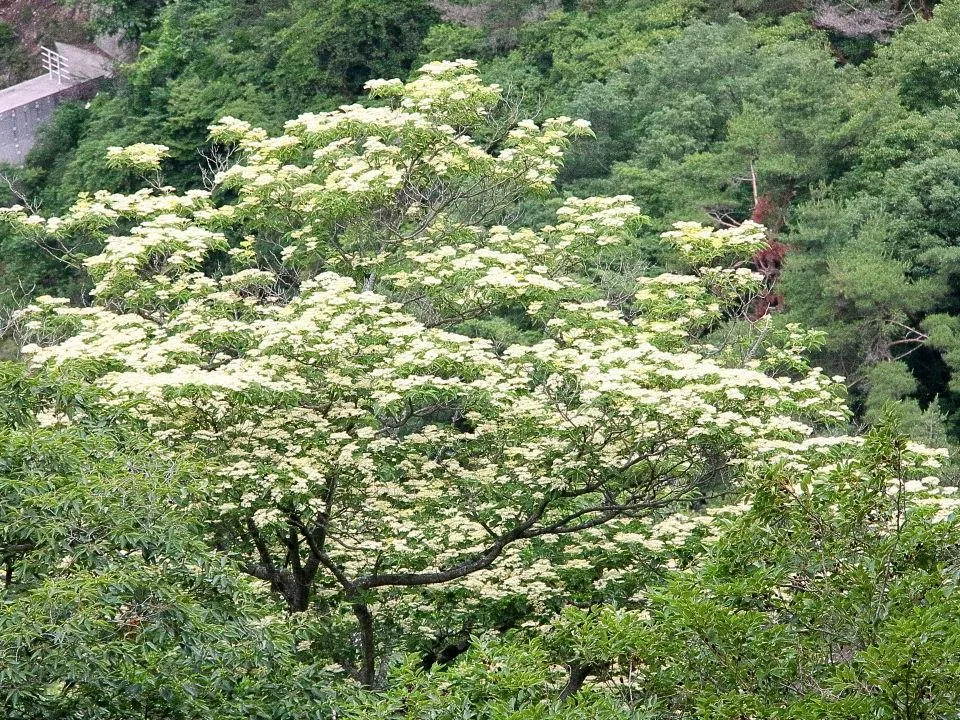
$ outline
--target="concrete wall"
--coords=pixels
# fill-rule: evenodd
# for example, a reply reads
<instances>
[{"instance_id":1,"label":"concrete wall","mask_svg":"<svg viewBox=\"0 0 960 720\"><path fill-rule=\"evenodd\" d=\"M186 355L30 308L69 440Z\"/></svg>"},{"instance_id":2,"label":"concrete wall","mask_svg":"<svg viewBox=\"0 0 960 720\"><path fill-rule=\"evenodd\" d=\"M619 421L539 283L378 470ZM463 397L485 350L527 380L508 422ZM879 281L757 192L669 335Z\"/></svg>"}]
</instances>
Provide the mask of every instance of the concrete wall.
<instances>
[{"instance_id":1,"label":"concrete wall","mask_svg":"<svg viewBox=\"0 0 960 720\"><path fill-rule=\"evenodd\" d=\"M22 165L35 140L37 132L42 125L49 121L56 107L63 102L71 100L82 100L91 98L95 94L100 83L100 79L95 79L64 88L54 93L0 113L0 163L15 165Z\"/></svg>"},{"instance_id":2,"label":"concrete wall","mask_svg":"<svg viewBox=\"0 0 960 720\"><path fill-rule=\"evenodd\" d=\"M112 59L98 52L93 52L77 46L57 41L55 47L58 54L66 60L70 76L74 81L83 81L112 75L114 62Z\"/></svg>"}]
</instances>

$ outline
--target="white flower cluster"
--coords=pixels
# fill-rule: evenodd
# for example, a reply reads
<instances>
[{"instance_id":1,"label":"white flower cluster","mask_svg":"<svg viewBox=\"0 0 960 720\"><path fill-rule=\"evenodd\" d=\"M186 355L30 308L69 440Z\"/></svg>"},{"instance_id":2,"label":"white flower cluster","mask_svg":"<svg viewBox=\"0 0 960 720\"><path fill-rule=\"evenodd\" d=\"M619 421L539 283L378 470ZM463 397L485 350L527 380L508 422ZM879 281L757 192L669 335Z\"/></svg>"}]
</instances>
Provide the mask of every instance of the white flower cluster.
<instances>
[{"instance_id":1,"label":"white flower cluster","mask_svg":"<svg viewBox=\"0 0 960 720\"><path fill-rule=\"evenodd\" d=\"M161 161L169 154L169 147L164 145L147 143L136 143L136 144L124 147L113 146L108 148L107 159L109 164L114 167L130 168L140 171L159 169Z\"/></svg>"},{"instance_id":2,"label":"white flower cluster","mask_svg":"<svg viewBox=\"0 0 960 720\"><path fill-rule=\"evenodd\" d=\"M730 228L716 229L697 222L678 222L674 224L674 230L663 233L662 237L673 245L689 264L695 267L706 266L724 262L731 257L748 257L761 250L768 244L763 226L752 221L747 221L739 226Z\"/></svg>"}]
</instances>

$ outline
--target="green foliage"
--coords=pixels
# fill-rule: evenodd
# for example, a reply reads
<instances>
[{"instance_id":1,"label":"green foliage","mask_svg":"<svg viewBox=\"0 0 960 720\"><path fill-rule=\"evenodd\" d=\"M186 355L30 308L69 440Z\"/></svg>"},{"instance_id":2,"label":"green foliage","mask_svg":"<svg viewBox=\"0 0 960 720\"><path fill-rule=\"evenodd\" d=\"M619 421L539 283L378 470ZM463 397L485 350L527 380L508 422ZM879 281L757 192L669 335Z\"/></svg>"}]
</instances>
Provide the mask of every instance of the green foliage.
<instances>
[{"instance_id":1,"label":"green foliage","mask_svg":"<svg viewBox=\"0 0 960 720\"><path fill-rule=\"evenodd\" d=\"M586 85L570 108L595 122L598 138L596 149L586 145L565 173L567 179L588 176L609 178L571 184L576 188L589 188L591 192L616 188L643 198L649 213L664 223L684 217L704 217L735 223L750 217L755 200L754 191L771 199L777 209L820 179L836 177L845 167L844 155L837 151L849 142L846 74L837 70L817 33L783 24L775 32L756 28L734 17L723 24L690 23L677 38L650 53L640 54L602 85Z\"/></svg>"},{"instance_id":2,"label":"green foliage","mask_svg":"<svg viewBox=\"0 0 960 720\"><path fill-rule=\"evenodd\" d=\"M317 96L356 96L364 82L371 77L405 77L419 53L421 41L428 29L439 17L425 0L398 0L387 3L376 0L327 0L321 3L293 2L288 12L297 21L274 38L278 53L274 82L279 95L299 108L311 108Z\"/></svg>"},{"instance_id":3,"label":"green foliage","mask_svg":"<svg viewBox=\"0 0 960 720\"><path fill-rule=\"evenodd\" d=\"M869 422L876 422L892 411L900 415L901 423L904 423L904 415L919 415L919 408L916 402L908 399L917 392L916 380L904 364L887 361L875 365L869 368L865 381L870 389L866 400L864 417Z\"/></svg>"},{"instance_id":4,"label":"green foliage","mask_svg":"<svg viewBox=\"0 0 960 720\"><path fill-rule=\"evenodd\" d=\"M957 92L957 79L960 75L960 53L957 49L956 38L960 30L960 4L954 0L945 0L937 4L931 20L912 24L903 30L889 48L879 54L878 63L882 66L881 74L889 77L897 83L897 89L905 107L916 110L932 110L945 105L955 105L960 98Z\"/></svg>"},{"instance_id":5,"label":"green foliage","mask_svg":"<svg viewBox=\"0 0 960 720\"><path fill-rule=\"evenodd\" d=\"M0 551L5 575L0 593L0 703L5 718L118 718L141 714L180 718L219 717L284 717L286 702L270 696L295 690L303 699L320 697L311 686L319 677L308 665L297 665L294 643L288 632L279 633L266 622L272 607L224 558L201 542L189 468L150 447L116 411L102 406L88 385L63 377L27 375L21 365L0 364Z\"/></svg>"},{"instance_id":6,"label":"green foliage","mask_svg":"<svg viewBox=\"0 0 960 720\"><path fill-rule=\"evenodd\" d=\"M468 708L482 717L495 717L503 700L540 718L566 717L571 711L587 717L706 717L727 720L744 716L819 720L858 717L950 717L956 706L960 615L954 567L960 552L960 527L924 498L923 460L909 459L909 445L887 424L881 424L859 447L843 444L824 449L820 460L805 468L776 466L755 480L753 508L731 524L698 570L676 574L648 594L645 610L625 612L606 607L567 610L542 639L525 640L522 633L496 645L480 641L451 671L426 684L422 675L399 675L419 696L456 698L447 718ZM557 666L567 666L570 679L589 677L575 705L557 705L526 694L529 682L558 693L568 678Z\"/></svg>"},{"instance_id":7,"label":"green foliage","mask_svg":"<svg viewBox=\"0 0 960 720\"><path fill-rule=\"evenodd\" d=\"M571 139L589 134L589 123L568 117L503 123L501 87L483 84L470 60L428 63L412 81L372 80L366 86L386 107L345 106L335 113L302 114L278 137L229 116L210 128L215 142L237 148L234 164L217 176L215 191L175 192L154 177L170 148L146 142L108 150L108 164L142 173L152 185L136 193L81 196L63 217L43 219L18 209L0 212L4 223L43 242L102 238L104 251L83 261L94 281L95 306L74 308L66 300L40 296L14 319L35 374L74 372L103 393L104 407L127 412L154 437L157 460L189 464L197 483L184 488L208 544L282 598L293 618L266 624L307 630L320 662L336 664L368 688L379 688L395 653L420 652L424 668L447 663L471 634L545 623L566 605L635 604L642 587L665 569L693 565L719 513L738 512L739 506L693 516L683 512L776 451L802 449L808 435L846 419L840 389L801 355L818 337L794 327L741 324L743 355L706 339L730 314L742 317L763 279L740 264L767 245L761 225L722 230L681 222L661 238L687 273L642 278L612 304L596 283L645 219L628 196L568 198L539 230L502 224L519 198L532 202L550 190ZM195 564L187 547L168 560L173 569ZM517 681L531 688L542 680L517 665ZM158 550L136 546L150 563Z\"/></svg>"},{"instance_id":8,"label":"green foliage","mask_svg":"<svg viewBox=\"0 0 960 720\"><path fill-rule=\"evenodd\" d=\"M746 17L788 15L802 9L806 3L795 0L715 0L711 2L702 2L699 9L710 19L716 21L722 21L732 14L736 14Z\"/></svg>"},{"instance_id":9,"label":"green foliage","mask_svg":"<svg viewBox=\"0 0 960 720\"><path fill-rule=\"evenodd\" d=\"M960 702L957 502L927 473L955 473L905 437L940 447L959 435L960 260L960 1L947 0L885 42L814 30L816 4L775 0L668 0L432 3L425 0L108 0L97 23L141 40L139 57L88 106L63 105L3 194L4 205L28 199L65 218L48 223L21 213L0 228L0 308L47 290L89 304L81 263L92 257L96 306L74 310L45 297L11 323L36 366L0 364L0 707L6 718L268 718L572 720L769 717L795 720L953 717ZM279 131L289 117L354 103L367 77L405 78L422 63L472 56L502 89L408 89L382 82L342 128L313 113ZM820 402L837 421L835 373L843 376L867 438L799 438L794 418ZM742 222L755 215L788 247L785 261L764 277L749 274L767 240ZM588 118L596 137L575 140L560 167L569 124L517 125L526 112ZM7 26L0 24L0 85L30 67ZM635 195L648 218L622 198L601 206L547 198L555 175L564 193ZM544 497L562 532L548 539L518 530ZM409 99L441 129L383 119ZM503 540L490 565L433 585L432 573L463 568ZM757 297L783 295L785 314L757 319ZM657 491L628 511L624 496L642 476ZM715 521L714 493L746 501ZM659 234L682 218L741 228L726 234L693 223ZM616 499L620 514L582 529L573 520L608 512ZM625 211L633 220L614 244L606 234ZM767 443L759 464L726 460ZM722 261L739 265L739 273L701 268ZM209 191L177 196L165 184ZM453 65L430 69L443 85ZM807 350L827 372L810 372Z\"/></svg>"},{"instance_id":10,"label":"green foliage","mask_svg":"<svg viewBox=\"0 0 960 720\"><path fill-rule=\"evenodd\" d=\"M430 60L453 60L463 57L471 57L479 60L486 59L490 54L490 49L487 44L487 34L483 29L445 23L439 23L431 26L423 40L420 58L424 63Z\"/></svg>"},{"instance_id":11,"label":"green foliage","mask_svg":"<svg viewBox=\"0 0 960 720\"><path fill-rule=\"evenodd\" d=\"M136 42L150 27L155 16L168 0L104 0L98 3L97 10L92 20L93 26L97 31L121 35L129 41ZM79 4L79 0L70 0L75 4Z\"/></svg>"},{"instance_id":12,"label":"green foliage","mask_svg":"<svg viewBox=\"0 0 960 720\"><path fill-rule=\"evenodd\" d=\"M35 65L25 50L21 45L12 27L6 23L0 22L0 89L13 85L28 78Z\"/></svg>"},{"instance_id":13,"label":"green foliage","mask_svg":"<svg viewBox=\"0 0 960 720\"><path fill-rule=\"evenodd\" d=\"M364 81L372 76L404 77L420 52L421 40L438 16L424 1L330 0L320 3L279 0L258 3L247 0L177 0L162 4L117 2L103 21L133 23L141 37L137 62L124 68L116 86L93 101L84 119L61 112L37 152L28 161L28 168L42 171L29 175L28 196L39 198L47 209L65 208L77 193L107 188L132 189L121 175L110 170L103 161L108 147L129 145L147 136L170 147L173 161L166 166L166 180L182 185L196 184L197 168L210 162L198 154L205 146L208 124L225 115L243 116L267 127L279 128L283 121L305 110L334 107L355 97ZM50 155L56 139L56 156Z\"/></svg>"},{"instance_id":14,"label":"green foliage","mask_svg":"<svg viewBox=\"0 0 960 720\"><path fill-rule=\"evenodd\" d=\"M678 34L685 20L691 16L694 3L687 0L635 0L622 4L613 4L594 13L580 12L557 12L540 21L521 26L517 31L516 41L500 56L484 65L485 75L507 87L513 85L507 79L519 74L532 76L527 82L519 85L530 97L557 107L576 98L582 84L594 82L605 82L636 56L647 52Z\"/></svg>"},{"instance_id":15,"label":"green foliage","mask_svg":"<svg viewBox=\"0 0 960 720\"><path fill-rule=\"evenodd\" d=\"M952 569L960 546L956 520L932 524L933 512L923 499L923 466L907 461L908 445L887 425L868 434L861 449L840 445L807 472L774 468L756 485L753 508L732 526L699 573L680 578L651 599L653 646L671 661L669 667L656 662L657 650L641 656L667 684L658 694L668 708L674 703L721 719L745 714L797 718L902 717L908 706L920 717L946 717L957 703L953 650L960 641L955 622L959 611ZM686 688L681 695L671 695L670 686Z\"/></svg>"},{"instance_id":16,"label":"green foliage","mask_svg":"<svg viewBox=\"0 0 960 720\"><path fill-rule=\"evenodd\" d=\"M872 75L861 88L851 123L862 140L851 156L855 165L831 187L817 191L822 196L800 207L789 240L799 251L784 272L784 290L793 319L829 328L832 340L825 359L831 369L855 376L867 374L872 363L898 359L914 362L921 397L932 398L945 410L952 410L956 403L952 390L939 376L938 366L956 367L947 346L928 343L922 352L934 352L935 364L912 354L929 336L922 328L927 315L956 313L960 304L954 288L958 207L958 128L955 108L900 104L884 83L901 76L903 61L899 54L912 52L909 37L920 32L946 32L933 20L909 27L871 66ZM884 401L883 393L872 399L867 392L866 407L880 408ZM950 18L951 6L942 4L943 18Z\"/></svg>"},{"instance_id":17,"label":"green foliage","mask_svg":"<svg viewBox=\"0 0 960 720\"><path fill-rule=\"evenodd\" d=\"M885 418L861 443L824 445L817 458L774 465L754 478L752 508L730 524L699 567L673 575L646 593L642 609L625 611L606 606L567 609L541 636L518 630L505 639L476 638L473 647L449 669L427 675L408 666L397 669L398 686L377 703L360 704L362 717L442 717L630 718L707 717L719 720L754 717L812 720L882 717L948 718L956 708L960 609L955 568L960 550L960 526L951 511L959 503L949 495L945 506L929 499L933 482L924 469L938 464L934 456L918 455Z\"/></svg>"}]
</instances>

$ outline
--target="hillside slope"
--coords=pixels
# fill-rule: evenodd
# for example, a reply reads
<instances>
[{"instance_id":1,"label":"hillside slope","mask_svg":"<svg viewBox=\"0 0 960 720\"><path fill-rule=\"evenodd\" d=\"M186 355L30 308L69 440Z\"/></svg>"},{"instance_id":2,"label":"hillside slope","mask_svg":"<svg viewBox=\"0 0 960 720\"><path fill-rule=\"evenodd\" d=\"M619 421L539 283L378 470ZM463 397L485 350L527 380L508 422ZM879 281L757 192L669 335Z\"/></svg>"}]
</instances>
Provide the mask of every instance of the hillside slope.
<instances>
[{"instance_id":1,"label":"hillside slope","mask_svg":"<svg viewBox=\"0 0 960 720\"><path fill-rule=\"evenodd\" d=\"M41 45L51 45L55 40L84 44L90 39L86 25L89 13L82 7L64 5L54 0L0 0L0 87L6 87L30 78L40 71L39 53Z\"/></svg>"}]
</instances>

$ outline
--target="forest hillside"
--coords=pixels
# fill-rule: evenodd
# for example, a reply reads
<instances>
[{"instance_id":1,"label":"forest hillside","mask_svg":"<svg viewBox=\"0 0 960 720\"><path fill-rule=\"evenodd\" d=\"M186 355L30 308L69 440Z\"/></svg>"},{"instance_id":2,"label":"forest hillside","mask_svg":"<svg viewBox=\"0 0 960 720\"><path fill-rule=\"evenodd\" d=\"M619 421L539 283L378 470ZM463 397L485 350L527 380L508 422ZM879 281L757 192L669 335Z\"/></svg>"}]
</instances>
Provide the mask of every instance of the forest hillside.
<instances>
[{"instance_id":1,"label":"forest hillside","mask_svg":"<svg viewBox=\"0 0 960 720\"><path fill-rule=\"evenodd\" d=\"M5 86L34 73L33 46L58 22L81 39L118 32L138 49L91 101L61 104L22 167L0 167L0 707L8 718L251 718L723 719L960 719L960 477L950 451L960 440L960 42L960 0L166 0L120 0L54 9L0 3L0 80Z\"/></svg>"}]
</instances>

